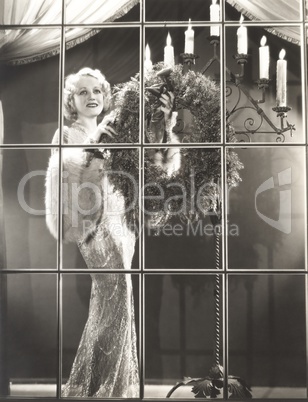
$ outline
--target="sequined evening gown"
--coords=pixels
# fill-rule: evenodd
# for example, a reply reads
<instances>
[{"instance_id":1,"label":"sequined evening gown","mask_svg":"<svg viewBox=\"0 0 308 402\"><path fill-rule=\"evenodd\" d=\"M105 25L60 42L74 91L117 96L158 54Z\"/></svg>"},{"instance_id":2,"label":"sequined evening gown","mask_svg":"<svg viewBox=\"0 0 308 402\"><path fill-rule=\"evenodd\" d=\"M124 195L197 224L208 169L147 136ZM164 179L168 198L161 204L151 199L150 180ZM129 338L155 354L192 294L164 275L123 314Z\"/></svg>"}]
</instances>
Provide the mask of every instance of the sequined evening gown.
<instances>
[{"instance_id":1,"label":"sequined evening gown","mask_svg":"<svg viewBox=\"0 0 308 402\"><path fill-rule=\"evenodd\" d=\"M139 381L133 299L131 275L127 273L131 266L135 245L135 233L129 229L124 212L124 198L110 183L103 173L107 168L108 161L96 159L91 162L92 170L100 173L100 179L105 190L103 194L103 212L92 217L94 223L94 230L78 238L78 246L89 269L108 269L108 272L91 274L92 280L91 294L88 318L78 348L69 378L62 390L62 396L92 397L103 398L115 397L130 398L139 396ZM75 124L69 129L64 131L64 143L81 143L85 140L86 136L82 129ZM70 170L71 160L63 154L64 169ZM84 157L81 150L77 150L74 163L78 163L78 151ZM114 269L126 271L124 273L111 273ZM52 160L49 165L49 170L54 167ZM79 177L85 173L80 168ZM67 180L77 180L69 177L75 177L69 175ZM91 174L85 179L89 180Z\"/></svg>"}]
</instances>

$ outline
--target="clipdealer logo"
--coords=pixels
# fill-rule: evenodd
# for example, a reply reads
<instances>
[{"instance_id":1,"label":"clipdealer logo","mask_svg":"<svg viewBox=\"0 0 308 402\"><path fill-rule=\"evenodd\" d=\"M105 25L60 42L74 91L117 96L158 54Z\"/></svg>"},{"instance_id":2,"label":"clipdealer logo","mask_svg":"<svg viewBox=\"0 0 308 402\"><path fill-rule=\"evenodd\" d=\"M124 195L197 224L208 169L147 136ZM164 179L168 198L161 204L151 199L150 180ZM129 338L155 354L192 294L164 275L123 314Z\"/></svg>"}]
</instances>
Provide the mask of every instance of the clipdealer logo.
<instances>
[{"instance_id":1,"label":"clipdealer logo","mask_svg":"<svg viewBox=\"0 0 308 402\"><path fill-rule=\"evenodd\" d=\"M291 214L292 196L291 191L292 175L291 168L288 168L278 173L278 186L275 186L274 177L271 177L261 184L258 188L255 194L255 209L259 217L270 226L286 234L291 234ZM257 199L259 195L271 189L279 189L279 216L277 221L267 216L259 211L257 203Z\"/></svg>"},{"instance_id":2,"label":"clipdealer logo","mask_svg":"<svg viewBox=\"0 0 308 402\"><path fill-rule=\"evenodd\" d=\"M292 175L291 168L288 168L278 173L278 186L275 186L274 177L271 177L262 183L255 192L255 209L258 216L266 223L270 226L286 234L290 234L292 221L291 216L291 212L292 196L291 191ZM262 194L271 189L279 190L279 215L278 220L273 219L261 212L258 207L258 197ZM35 176L46 176L46 171L42 170L37 170L26 174L22 179L19 184L17 193L20 206L27 212L34 215L44 215L50 213L56 213L56 211L46 210L37 210L30 207L27 203L25 197L25 187L28 181ZM96 196L99 195L99 201L96 199L95 205L90 210L84 211L81 207L74 205L77 210L72 211L76 214L78 212L86 215L96 211L102 201L100 191L91 183L85 183L81 186L72 188L72 193L73 197L77 202L79 192L85 187L90 187ZM138 192L137 189L138 185L134 182L133 178L131 178L134 184L135 196ZM66 185L64 183L63 186L64 191L68 190ZM110 213L118 213L115 211L107 211ZM65 206L63 213L67 213ZM123 174L123 172L116 172L119 174ZM63 172L64 177L67 172ZM136 198L132 204L134 205ZM131 204L129 208L133 208ZM115 172L110 172L114 174Z\"/></svg>"}]
</instances>

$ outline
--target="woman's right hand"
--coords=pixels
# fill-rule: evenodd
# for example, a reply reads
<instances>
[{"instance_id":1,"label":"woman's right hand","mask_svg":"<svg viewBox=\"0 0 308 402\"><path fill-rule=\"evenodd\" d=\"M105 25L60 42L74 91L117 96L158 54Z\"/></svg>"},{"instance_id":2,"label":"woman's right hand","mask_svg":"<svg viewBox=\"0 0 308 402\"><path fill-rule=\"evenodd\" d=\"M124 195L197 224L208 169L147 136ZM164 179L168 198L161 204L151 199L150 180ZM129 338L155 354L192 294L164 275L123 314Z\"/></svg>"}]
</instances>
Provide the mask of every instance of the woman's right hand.
<instances>
[{"instance_id":1,"label":"woman's right hand","mask_svg":"<svg viewBox=\"0 0 308 402\"><path fill-rule=\"evenodd\" d=\"M102 135L106 135L110 137L112 140L118 134L112 126L113 122L114 124L114 116L107 115L97 127L97 133L96 131L97 137L97 141L100 142Z\"/></svg>"},{"instance_id":2,"label":"woman's right hand","mask_svg":"<svg viewBox=\"0 0 308 402\"><path fill-rule=\"evenodd\" d=\"M166 121L169 119L172 113L174 106L174 101L175 97L173 93L173 92L168 91L167 93L163 93L159 99L161 103L161 105L160 110L164 112L165 120Z\"/></svg>"}]
</instances>

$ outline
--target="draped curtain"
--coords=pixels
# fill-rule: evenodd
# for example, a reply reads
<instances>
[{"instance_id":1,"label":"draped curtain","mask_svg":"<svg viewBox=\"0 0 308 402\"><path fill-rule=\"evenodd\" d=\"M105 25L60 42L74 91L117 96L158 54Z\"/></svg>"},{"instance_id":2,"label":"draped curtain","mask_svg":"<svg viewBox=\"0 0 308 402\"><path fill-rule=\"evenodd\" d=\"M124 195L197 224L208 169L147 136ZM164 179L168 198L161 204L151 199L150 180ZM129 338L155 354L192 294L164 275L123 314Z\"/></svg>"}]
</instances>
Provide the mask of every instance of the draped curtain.
<instances>
[{"instance_id":1,"label":"draped curtain","mask_svg":"<svg viewBox=\"0 0 308 402\"><path fill-rule=\"evenodd\" d=\"M62 0L1 0L0 5L0 25L24 25L37 25L37 28L27 29L8 29L0 30L0 61L12 64L22 64L42 59L58 53L60 49L60 39L61 31L59 27L39 29L42 25L49 25L62 24ZM138 0L104 0L96 1L74 0L66 0L65 20L66 24L95 24L113 21L122 16L140 1ZM225 0L251 20L267 21L300 20L300 0ZM65 31L65 40L67 48L77 45L98 32L95 28L78 28L70 27ZM300 31L295 27L275 27L270 29L271 32L291 42L300 44Z\"/></svg>"},{"instance_id":2,"label":"draped curtain","mask_svg":"<svg viewBox=\"0 0 308 402\"><path fill-rule=\"evenodd\" d=\"M37 28L27 29L6 29L0 31L0 62L8 62L11 64L22 64L42 59L53 55L59 53L60 45L61 31L59 27L54 27L40 29L40 25L50 25L61 24L62 20L62 0L3 0L0 6L0 24L17 26L24 25L37 25ZM95 24L113 21L127 13L140 0L104 0L96 1L74 0L66 0L66 9L64 15L66 24ZM98 32L98 30L91 28L72 28L65 30L65 40L67 48L71 47L82 42Z\"/></svg>"},{"instance_id":3,"label":"draped curtain","mask_svg":"<svg viewBox=\"0 0 308 402\"><path fill-rule=\"evenodd\" d=\"M273 21L282 22L286 20L296 21L301 19L301 4L300 0L225 0L231 5L244 15L251 20L262 21ZM290 42L297 44L301 44L300 35L300 30L295 27L274 27L267 30ZM306 16L307 14L307 0L302 0L306 2Z\"/></svg>"}]
</instances>

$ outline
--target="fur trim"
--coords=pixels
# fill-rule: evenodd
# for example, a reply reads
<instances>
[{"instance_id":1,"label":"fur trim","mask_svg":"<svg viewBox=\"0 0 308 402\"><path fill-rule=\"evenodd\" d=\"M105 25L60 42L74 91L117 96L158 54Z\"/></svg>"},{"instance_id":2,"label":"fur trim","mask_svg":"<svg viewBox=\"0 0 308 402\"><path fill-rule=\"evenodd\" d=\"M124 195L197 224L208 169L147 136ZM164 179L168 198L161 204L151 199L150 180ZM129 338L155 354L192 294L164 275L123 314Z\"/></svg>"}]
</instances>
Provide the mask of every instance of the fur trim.
<instances>
[{"instance_id":1,"label":"fur trim","mask_svg":"<svg viewBox=\"0 0 308 402\"><path fill-rule=\"evenodd\" d=\"M58 221L57 217L58 207L58 193L59 183L58 181L59 177L58 173L59 167L59 162L58 153L54 153L49 160L49 164L46 176L45 185L45 217L47 226L51 234L57 239L58 237Z\"/></svg>"},{"instance_id":2,"label":"fur trim","mask_svg":"<svg viewBox=\"0 0 308 402\"><path fill-rule=\"evenodd\" d=\"M86 168L86 162L87 154L81 149L71 149L67 148L62 151L63 166L62 179L63 177L62 190L62 218L63 240L69 242L77 241L86 236L88 231L91 231L102 214L102 209L103 202L101 181L103 174L102 161L95 158L92 160L90 166ZM46 194L45 198L46 212L46 223L52 235L58 239L58 224L57 226L58 204L59 174L59 162L58 153L50 157L46 180Z\"/></svg>"},{"instance_id":3,"label":"fur trim","mask_svg":"<svg viewBox=\"0 0 308 402\"><path fill-rule=\"evenodd\" d=\"M167 120L165 124L166 125L165 129L168 134L168 142L170 142L170 139L174 137L173 133L173 129L176 125L177 124L177 120L178 112L174 111L173 111L170 117L171 118Z\"/></svg>"}]
</instances>

